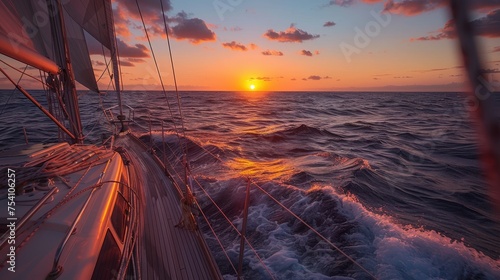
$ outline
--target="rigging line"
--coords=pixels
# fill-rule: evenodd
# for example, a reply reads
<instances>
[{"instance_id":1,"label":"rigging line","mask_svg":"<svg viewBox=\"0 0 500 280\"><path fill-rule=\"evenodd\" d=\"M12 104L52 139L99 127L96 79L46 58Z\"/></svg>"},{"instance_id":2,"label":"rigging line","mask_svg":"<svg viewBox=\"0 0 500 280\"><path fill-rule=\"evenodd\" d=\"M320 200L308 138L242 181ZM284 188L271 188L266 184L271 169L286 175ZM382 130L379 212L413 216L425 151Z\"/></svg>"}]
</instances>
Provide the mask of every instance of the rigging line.
<instances>
[{"instance_id":1,"label":"rigging line","mask_svg":"<svg viewBox=\"0 0 500 280\"><path fill-rule=\"evenodd\" d=\"M52 104L53 105L52 99L50 95L49 89L44 85L42 83L42 87L45 94L46 99L48 104L49 112L51 112L55 114L56 114L54 111ZM41 74L45 72L42 72L43 71L39 70L40 79L45 79L46 81L46 75L41 76L43 75Z\"/></svg>"},{"instance_id":2,"label":"rigging line","mask_svg":"<svg viewBox=\"0 0 500 280\"><path fill-rule=\"evenodd\" d=\"M65 127L49 112L35 99L19 85L14 82L2 68L0 68L0 72L2 72L5 77L14 85L36 106L48 117L61 129L69 136L72 138L76 137Z\"/></svg>"},{"instance_id":3,"label":"rigging line","mask_svg":"<svg viewBox=\"0 0 500 280\"><path fill-rule=\"evenodd\" d=\"M231 226L236 232L240 232L227 216L219 206L211 197L208 193L195 178L193 178L198 184L201 189L212 203L222 215L224 218ZM178 178L181 179L179 173L174 170L175 174L177 174Z\"/></svg>"},{"instance_id":4,"label":"rigging line","mask_svg":"<svg viewBox=\"0 0 500 280\"><path fill-rule=\"evenodd\" d=\"M94 116L94 120L93 125L89 132L85 135L83 136L86 138L90 136L93 132L97 126L99 119L101 119L102 115L104 114L103 111L100 111L99 116L95 117L95 113ZM91 124L89 124L83 129L87 129Z\"/></svg>"},{"instance_id":5,"label":"rigging line","mask_svg":"<svg viewBox=\"0 0 500 280\"><path fill-rule=\"evenodd\" d=\"M245 240L247 244L251 249L254 253L259 261L263 266L264 268L268 273L271 277L273 279L277 279L274 276L274 275L269 269L267 266L260 257L255 249L247 238L248 237L244 237Z\"/></svg>"},{"instance_id":6,"label":"rigging line","mask_svg":"<svg viewBox=\"0 0 500 280\"><path fill-rule=\"evenodd\" d=\"M14 88L9 96L0 113L0 115L2 115L7 106L10 101L10 100L13 95L17 90L17 89L15 86ZM28 67L28 64L26 64L26 65L23 72L19 78L17 82L18 85L21 81Z\"/></svg>"},{"instance_id":7,"label":"rigging line","mask_svg":"<svg viewBox=\"0 0 500 280\"><path fill-rule=\"evenodd\" d=\"M202 215L205 221L209 227L212 233L217 241L228 261L229 261L230 265L235 273L236 275L237 273L237 271L226 250L223 245L221 241L218 237L214 229L210 223L207 216L205 214L196 200L195 199L196 204Z\"/></svg>"},{"instance_id":8,"label":"rigging line","mask_svg":"<svg viewBox=\"0 0 500 280\"><path fill-rule=\"evenodd\" d=\"M180 96L179 95L178 87L175 70L173 58L170 41L169 36L168 27L166 22L166 18L163 4L163 0L160 0L160 3L162 11L162 16L164 24L164 27L167 39L167 42L173 77L178 107L179 112L182 131L183 137L187 140L186 134L186 130L185 128ZM183 146L185 161L186 161L185 166L186 181L185 183L188 187L187 176L188 172L191 173L189 165L189 161L187 159L187 143Z\"/></svg>"},{"instance_id":9,"label":"rigging line","mask_svg":"<svg viewBox=\"0 0 500 280\"><path fill-rule=\"evenodd\" d=\"M144 20L142 14L138 1L139 0L135 0L143 26L148 42L150 48L157 72L162 88L162 93L164 94L168 107L171 116L174 118L174 116L169 102L167 96L162 77L159 68L155 54L154 50L152 46L148 31ZM174 127L177 133L177 129L175 123L175 122L173 122Z\"/></svg>"},{"instance_id":10,"label":"rigging line","mask_svg":"<svg viewBox=\"0 0 500 280\"><path fill-rule=\"evenodd\" d=\"M341 249L320 233L301 218L276 199L269 193L260 186L250 179L253 185L254 185L262 192L269 197L276 203L286 211L289 213L302 223L312 231L324 241L343 255L353 263L363 270L367 274L374 279L378 279L360 264Z\"/></svg>"},{"instance_id":11,"label":"rigging line","mask_svg":"<svg viewBox=\"0 0 500 280\"><path fill-rule=\"evenodd\" d=\"M197 183L199 188L203 191L208 198L226 220L241 237L241 232L237 229L233 222L228 218L224 212L218 205L211 197L207 191L202 187L202 185L196 178L192 177L193 180ZM268 272L272 279L276 279L273 274L266 265L260 257L257 251L245 236L244 239L266 271ZM217 235L211 226L207 219L205 214L200 206L195 199L196 205L197 203L198 208L203 215L208 224L223 250L224 248L219 240ZM172 169L175 177L182 181L181 175L173 167ZM177 185L176 180L173 180L173 184ZM234 269L235 269L232 263L228 257L227 257ZM169 148L173 154L173 150L169 147ZM167 160L171 166L172 166L169 160Z\"/></svg>"},{"instance_id":12,"label":"rigging line","mask_svg":"<svg viewBox=\"0 0 500 280\"><path fill-rule=\"evenodd\" d=\"M212 202L212 203L225 218L229 223L236 231L241 237L242 234L236 227L229 219L218 205L213 200L208 193L201 185L201 183L195 178L193 177L191 178L195 181L205 194ZM274 276L263 261L258 254L256 250L252 245L249 240L245 237L244 238L246 242L253 252L259 261L263 266L265 270L269 273L273 280L274 279L276 278ZM203 211L197 202L198 207L203 214ZM177 176L179 176L180 175L176 172Z\"/></svg>"},{"instance_id":13,"label":"rigging line","mask_svg":"<svg viewBox=\"0 0 500 280\"><path fill-rule=\"evenodd\" d=\"M148 42L150 48L157 72L162 88L162 92L166 100L169 112L173 120L175 119L174 115L169 102L168 99L163 81L159 68L155 54L151 42L142 13L139 5L138 0L135 0L143 26ZM181 139L179 135L177 127L174 121L171 123L173 123L174 129L178 138L179 144L182 148L183 147ZM181 117L181 122L183 125L182 118L182 114ZM187 150L187 147L184 149ZM185 133L184 136L185 138Z\"/></svg>"},{"instance_id":14,"label":"rigging line","mask_svg":"<svg viewBox=\"0 0 500 280\"><path fill-rule=\"evenodd\" d=\"M118 72L120 76L121 89L123 89L123 79L121 69L121 65L119 57L119 53L117 41L116 34L114 27L114 24L110 24L110 20L106 14L104 17L106 25L109 29L110 25L113 30L113 38L110 38L110 44L114 44L115 46L114 48L118 66ZM113 59L112 46L110 50L110 56L111 54L110 62ZM115 78L110 72L109 75L111 77L111 81ZM113 83L113 87L117 93L120 89L116 89L114 84ZM96 7L98 6L94 6L97 11ZM102 45L101 43L101 47L103 48ZM95 3L94 1L94 5L96 5ZM109 86L108 84L108 88L109 90ZM104 48L103 51L104 53Z\"/></svg>"},{"instance_id":15,"label":"rigging line","mask_svg":"<svg viewBox=\"0 0 500 280\"><path fill-rule=\"evenodd\" d=\"M121 63L119 51L117 41L116 35L115 37L115 43L116 45L115 49L117 60L118 68L118 72L120 76L120 83L121 89L123 92L124 87L123 80L124 82L123 75L121 69ZM120 89L116 89L114 83L113 86L118 93L118 91Z\"/></svg>"},{"instance_id":16,"label":"rigging line","mask_svg":"<svg viewBox=\"0 0 500 280\"><path fill-rule=\"evenodd\" d=\"M97 81L98 83L106 71L111 78L111 73L109 67L109 61L108 63L106 57L105 53L104 46L101 42L101 49L102 53L106 66L105 70L103 72ZM94 9L97 15L97 4L94 0ZM97 20L98 26L101 26L101 24L98 16L96 16ZM107 17L105 15L106 26L110 27L109 26L107 21ZM102 29L100 29L101 33L102 31ZM102 32L101 34L102 37ZM110 61L111 63L111 60Z\"/></svg>"},{"instance_id":17,"label":"rigging line","mask_svg":"<svg viewBox=\"0 0 500 280\"><path fill-rule=\"evenodd\" d=\"M237 172L239 172L238 171L230 167L225 163L216 155L210 151L206 149L203 145L197 145L208 154L212 156L215 160L221 163L222 165L230 170ZM136 123L138 126L147 132L149 130L143 127ZM182 158L176 156L177 161L182 161ZM176 155L170 146L169 148L173 155ZM183 148L181 145L181 149ZM180 146L180 143L179 144Z\"/></svg>"},{"instance_id":18,"label":"rigging line","mask_svg":"<svg viewBox=\"0 0 500 280\"><path fill-rule=\"evenodd\" d=\"M165 13L164 11L163 0L160 0L161 7L162 11L162 15L164 24L165 31L167 39L167 43L168 47L170 60L171 62L171 66L173 77L174 85L178 103L178 108L180 116L181 125L184 138L186 138L185 131L186 131L184 126L183 115L181 107L181 101L179 95L178 86L177 82L176 75L173 58L170 41L169 37L168 26L167 26Z\"/></svg>"},{"instance_id":19,"label":"rigging line","mask_svg":"<svg viewBox=\"0 0 500 280\"><path fill-rule=\"evenodd\" d=\"M359 267L370 276L374 279L378 279L360 264L338 247L307 223L301 218L277 200L269 193L260 187L256 182L249 178L252 184L254 185L281 207L288 212L302 223L310 229L318 236L339 252L349 259L352 262ZM195 178L193 178L212 203L237 232L239 232L238 230L232 223L222 210L215 202L210 196L206 190L202 187L199 181ZM216 157L211 153L210 153L215 159L219 161L225 166L231 170L236 171L229 167L220 159ZM180 179L180 175L174 170L174 171Z\"/></svg>"},{"instance_id":20,"label":"rigging line","mask_svg":"<svg viewBox=\"0 0 500 280\"><path fill-rule=\"evenodd\" d=\"M4 63L5 65L18 72L22 74L23 72L12 65L8 63L3 60L0 60L0 62ZM27 73L24 73L24 75L25 75L45 85L47 84L43 81Z\"/></svg>"},{"instance_id":21,"label":"rigging line","mask_svg":"<svg viewBox=\"0 0 500 280\"><path fill-rule=\"evenodd\" d=\"M374 279L377 279L373 274L368 271L351 257L349 256L311 226L308 224L301 218L295 214L285 206L273 197L267 192L259 186L256 182L249 178L251 182L265 194L270 197L273 201L290 213L297 219L305 225L310 229L317 235L335 249L346 257L352 262L360 268ZM199 186L207 196L212 203L224 217L233 227L237 232L239 232L235 226L231 222L223 212L222 210L209 195L201 185L199 181L195 178L193 178ZM223 165L231 170L236 171L225 164L221 159L217 157L212 153L200 145L201 148L211 155L215 159L223 164ZM174 170L174 171L180 179L180 175Z\"/></svg>"},{"instance_id":22,"label":"rigging line","mask_svg":"<svg viewBox=\"0 0 500 280\"><path fill-rule=\"evenodd\" d=\"M206 215L203 211L201 207L198 203L195 198L195 202L197 206L211 230L215 238L219 244L231 266L237 275L236 269L234 266L223 245L212 226L209 221ZM201 183L195 178L193 178L201 189L205 192L206 196L212 201L212 204L218 208L220 213L224 216L228 223L241 235L241 234L238 230L225 214L215 202L211 198L209 194L201 187ZM261 262L264 267L270 274L273 279L274 279L273 275L270 272L266 266L262 261L258 255L258 254L251 244L249 245L252 249L257 257ZM175 177L182 181L181 175L174 169L176 168L171 168L173 172ZM172 180L172 183L178 187L176 180ZM172 154L175 154L171 147L169 145L168 149L169 148ZM169 166L173 166L168 159L165 160L171 165ZM245 241L246 239L248 244L249 242L245 237Z\"/></svg>"},{"instance_id":23,"label":"rigging line","mask_svg":"<svg viewBox=\"0 0 500 280\"><path fill-rule=\"evenodd\" d=\"M99 82L102 78L107 71L108 75L110 75L111 78L110 69L109 71L109 66L111 62L111 60L107 61L105 57L104 58L106 65L106 67L104 71L102 72L100 76L96 81L97 82Z\"/></svg>"},{"instance_id":24,"label":"rigging line","mask_svg":"<svg viewBox=\"0 0 500 280\"><path fill-rule=\"evenodd\" d=\"M47 78L47 77L46 73L41 70L39 70L40 79L42 79L46 80ZM48 90L49 90L47 86L44 84L42 84L43 90L47 95ZM43 78L42 76L43 73Z\"/></svg>"},{"instance_id":25,"label":"rigging line","mask_svg":"<svg viewBox=\"0 0 500 280\"><path fill-rule=\"evenodd\" d=\"M363 267L353 259L350 257L339 248L332 243L317 231L309 225L302 219L298 216L294 214L287 208L259 186L256 182L249 178L252 183L256 186L279 205L283 208L290 213L301 222L303 223L322 239L338 251L345 256L351 261L358 266L364 271L370 275L374 279L378 279L369 272ZM218 161L220 161L223 165L231 170L236 171L228 166L219 158L214 155L209 151L202 147L205 151ZM200 182L196 178L192 178L197 182L200 187L205 193L216 207L222 212L222 211L217 205L211 198L207 192L202 188Z\"/></svg>"}]
</instances>

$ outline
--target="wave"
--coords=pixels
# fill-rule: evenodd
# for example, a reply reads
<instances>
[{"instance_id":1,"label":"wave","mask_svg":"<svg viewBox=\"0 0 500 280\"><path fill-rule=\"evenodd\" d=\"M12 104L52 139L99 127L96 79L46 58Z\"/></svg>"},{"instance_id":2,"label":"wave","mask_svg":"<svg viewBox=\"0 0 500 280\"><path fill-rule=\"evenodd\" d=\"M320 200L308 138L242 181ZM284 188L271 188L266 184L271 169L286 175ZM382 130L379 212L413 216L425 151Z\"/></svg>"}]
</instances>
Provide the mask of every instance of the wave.
<instances>
[{"instance_id":1,"label":"wave","mask_svg":"<svg viewBox=\"0 0 500 280\"><path fill-rule=\"evenodd\" d=\"M500 275L500 262L438 232L402 225L389 216L374 213L363 206L354 195L340 193L333 187L316 185L307 190L302 190L296 187L268 182L261 186L285 206L298 215L367 269L379 279L498 279ZM356 279L370 279L367 275L344 257L322 241L306 227L257 190L253 189L247 229L247 237L264 262L278 279L337 279L334 277L346 277ZM233 221L237 227L241 227L241 217L244 183L233 180L225 182L217 182L215 188L208 188ZM248 250L245 255L246 272L245 276L252 279L266 279L270 278L263 266ZM237 258L238 248L237 244L238 236L226 230L222 238L234 263ZM203 210L211 214L211 220L215 219L214 225L223 224L222 218L217 218L216 211L207 203L205 197L198 197L204 206ZM221 253L216 255L218 263L225 263ZM213 237L206 235L208 239L213 241ZM229 275L231 271L222 271Z\"/></svg>"},{"instance_id":2,"label":"wave","mask_svg":"<svg viewBox=\"0 0 500 280\"><path fill-rule=\"evenodd\" d=\"M263 140L267 142L274 143L279 143L289 141L296 139L297 140L316 139L316 140L325 138L332 139L339 139L343 137L324 129L321 129L310 126L303 124L290 128L285 129L276 131L271 133L263 133L265 134L257 133L248 133L252 136L257 137L257 140Z\"/></svg>"},{"instance_id":3,"label":"wave","mask_svg":"<svg viewBox=\"0 0 500 280\"><path fill-rule=\"evenodd\" d=\"M152 146L157 153L157 155L162 155L164 149L170 163L174 165L181 165L182 160L184 153L187 153L190 165L194 167L218 163L226 157L226 150L213 144L202 144L196 139L179 135L171 131L165 132L162 136L162 132L154 131L150 134L148 133L142 135L138 138L146 144Z\"/></svg>"}]
</instances>

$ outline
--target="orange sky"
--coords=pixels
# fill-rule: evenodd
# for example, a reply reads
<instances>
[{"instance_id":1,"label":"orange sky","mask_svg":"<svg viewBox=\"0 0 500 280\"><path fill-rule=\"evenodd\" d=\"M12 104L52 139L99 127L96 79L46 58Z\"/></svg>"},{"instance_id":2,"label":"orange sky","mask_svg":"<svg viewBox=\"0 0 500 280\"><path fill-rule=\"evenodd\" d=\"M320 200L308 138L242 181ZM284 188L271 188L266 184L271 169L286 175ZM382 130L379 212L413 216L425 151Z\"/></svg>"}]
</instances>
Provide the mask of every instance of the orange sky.
<instances>
[{"instance_id":1,"label":"orange sky","mask_svg":"<svg viewBox=\"0 0 500 280\"><path fill-rule=\"evenodd\" d=\"M340 91L458 91L464 89L464 77L455 34L449 24L449 14L444 0L384 0L280 1L174 1L163 1L170 32L179 90L219 90L236 91L249 90L252 84L258 91L301 91L305 90ZM113 2L122 66L124 90L157 90L161 89L150 51L134 0ZM481 54L490 75L490 83L497 84L500 59L500 4L492 4L486 0L478 0L472 8L473 18L479 26L478 39L481 45ZM149 31L162 76L168 91L174 88L159 2L152 0L140 1L142 13ZM99 77L104 70L101 49L89 40L95 74ZM99 84L101 90L109 90L109 78L104 77ZM4 88L13 88L2 78L0 84ZM25 80L27 88L34 87L37 83ZM11 73L16 79L19 74Z\"/></svg>"}]
</instances>

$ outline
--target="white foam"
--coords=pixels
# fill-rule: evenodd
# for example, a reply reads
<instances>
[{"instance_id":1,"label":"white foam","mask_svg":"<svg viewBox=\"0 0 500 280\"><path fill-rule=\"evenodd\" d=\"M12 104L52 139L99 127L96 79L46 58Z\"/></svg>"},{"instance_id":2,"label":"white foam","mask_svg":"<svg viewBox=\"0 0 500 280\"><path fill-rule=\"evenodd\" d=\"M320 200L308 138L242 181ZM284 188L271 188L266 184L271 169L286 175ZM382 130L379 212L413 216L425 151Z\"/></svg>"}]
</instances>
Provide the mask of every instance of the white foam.
<instances>
[{"instance_id":1,"label":"white foam","mask_svg":"<svg viewBox=\"0 0 500 280\"><path fill-rule=\"evenodd\" d=\"M339 246L379 279L466 279L470 278L487 279L500 279L500 261L491 258L459 241L455 241L437 232L399 224L389 216L374 213L365 208L353 195L343 195L330 186L316 186L307 191L295 187L267 183L264 187L274 193L284 203L291 206L292 211L306 220L314 221L322 220L321 231L335 243L339 244L333 235L337 228L347 227L346 231L340 230L341 238L346 241ZM248 232L253 233L249 238L266 265L280 279L343 279L340 277L326 276L320 273L337 274L337 272L355 279L369 277L352 265L347 272L340 270L346 263L346 259L338 259L338 254L323 242L315 243L310 240L317 240L311 230L295 234L296 224L290 223L294 218L259 192L254 190L248 221ZM249 262L247 272L254 277L268 277L267 272L251 251L247 250L244 258ZM318 213L321 206L326 203L324 195L316 196L311 193L319 191L335 201L337 206L331 212L342 217L340 224L336 224L332 218L323 217L324 213ZM232 200L243 190L234 189L235 182L223 181L217 191L232 191ZM234 244L230 246L231 256L237 256L238 245ZM235 219L235 224L239 227L242 221L241 216ZM238 243L237 238L227 236L226 239Z\"/></svg>"},{"instance_id":2,"label":"white foam","mask_svg":"<svg viewBox=\"0 0 500 280\"><path fill-rule=\"evenodd\" d=\"M353 195L338 194L331 186L322 188L327 191L341 203L340 209L346 217L356 221L368 230L374 236L372 244L374 248L376 276L380 279L454 279L464 277L468 273L483 274L488 279L500 279L500 260L494 260L480 252L468 247L461 242L453 240L437 232L409 226L402 226L396 223L388 216L376 214L367 210Z\"/></svg>"}]
</instances>

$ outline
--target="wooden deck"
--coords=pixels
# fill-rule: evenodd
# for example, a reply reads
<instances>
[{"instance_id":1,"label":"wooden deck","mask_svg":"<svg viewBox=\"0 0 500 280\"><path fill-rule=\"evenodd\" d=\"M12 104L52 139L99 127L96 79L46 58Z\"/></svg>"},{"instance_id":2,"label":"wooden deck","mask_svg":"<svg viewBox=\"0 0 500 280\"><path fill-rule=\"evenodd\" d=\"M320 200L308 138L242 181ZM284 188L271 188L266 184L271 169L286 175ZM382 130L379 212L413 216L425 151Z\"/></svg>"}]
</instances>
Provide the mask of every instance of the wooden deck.
<instances>
[{"instance_id":1,"label":"wooden deck","mask_svg":"<svg viewBox=\"0 0 500 280\"><path fill-rule=\"evenodd\" d=\"M126 149L130 157L137 182L142 182L141 205L142 221L140 235L138 242L140 255L139 260L140 265L139 269L143 279L223 279L199 231L190 231L173 227L180 219L181 213L179 192L173 185L162 169L157 163L151 154L147 152L144 146L131 136L123 136L116 140L116 146L120 146Z\"/></svg>"}]
</instances>

